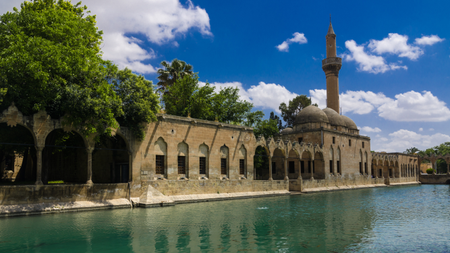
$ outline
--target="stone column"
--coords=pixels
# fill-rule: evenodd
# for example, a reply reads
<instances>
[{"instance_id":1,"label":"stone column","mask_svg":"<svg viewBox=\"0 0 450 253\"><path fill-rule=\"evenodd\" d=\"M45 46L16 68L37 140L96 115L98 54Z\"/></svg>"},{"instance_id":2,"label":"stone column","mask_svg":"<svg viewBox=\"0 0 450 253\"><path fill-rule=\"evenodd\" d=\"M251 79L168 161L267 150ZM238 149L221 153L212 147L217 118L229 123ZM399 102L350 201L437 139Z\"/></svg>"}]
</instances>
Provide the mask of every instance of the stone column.
<instances>
[{"instance_id":1,"label":"stone column","mask_svg":"<svg viewBox=\"0 0 450 253\"><path fill-rule=\"evenodd\" d=\"M267 180L271 181L273 180L272 171L272 156L269 155L269 179Z\"/></svg>"},{"instance_id":2,"label":"stone column","mask_svg":"<svg viewBox=\"0 0 450 253\"><path fill-rule=\"evenodd\" d=\"M450 175L450 172L449 167L450 165L447 161L447 175Z\"/></svg>"},{"instance_id":3,"label":"stone column","mask_svg":"<svg viewBox=\"0 0 450 253\"><path fill-rule=\"evenodd\" d=\"M128 170L130 171L128 171L129 175L128 181L131 182L132 182L132 152L130 151L128 151L129 155L129 165L127 166L129 166ZM186 165L188 165L187 162ZM187 173L187 170L186 171Z\"/></svg>"},{"instance_id":4,"label":"stone column","mask_svg":"<svg viewBox=\"0 0 450 253\"><path fill-rule=\"evenodd\" d=\"M299 163L298 172L298 178L296 179L301 180L302 179L301 172L301 161L299 158L299 162L298 165Z\"/></svg>"},{"instance_id":5,"label":"stone column","mask_svg":"<svg viewBox=\"0 0 450 253\"><path fill-rule=\"evenodd\" d=\"M314 161L312 158L311 163L311 180L315 179L314 178L313 176L314 172Z\"/></svg>"},{"instance_id":6,"label":"stone column","mask_svg":"<svg viewBox=\"0 0 450 253\"><path fill-rule=\"evenodd\" d=\"M37 159L37 164L36 181L35 185L43 185L42 178L42 152L44 147L40 146L35 146Z\"/></svg>"},{"instance_id":7,"label":"stone column","mask_svg":"<svg viewBox=\"0 0 450 253\"><path fill-rule=\"evenodd\" d=\"M284 170L285 176L284 180L289 180L288 173L288 162L287 158L284 158Z\"/></svg>"},{"instance_id":8,"label":"stone column","mask_svg":"<svg viewBox=\"0 0 450 253\"><path fill-rule=\"evenodd\" d=\"M94 149L93 147L88 147L87 149L86 147L87 157L87 180L86 184L91 185L93 185L92 176L92 153Z\"/></svg>"}]
</instances>

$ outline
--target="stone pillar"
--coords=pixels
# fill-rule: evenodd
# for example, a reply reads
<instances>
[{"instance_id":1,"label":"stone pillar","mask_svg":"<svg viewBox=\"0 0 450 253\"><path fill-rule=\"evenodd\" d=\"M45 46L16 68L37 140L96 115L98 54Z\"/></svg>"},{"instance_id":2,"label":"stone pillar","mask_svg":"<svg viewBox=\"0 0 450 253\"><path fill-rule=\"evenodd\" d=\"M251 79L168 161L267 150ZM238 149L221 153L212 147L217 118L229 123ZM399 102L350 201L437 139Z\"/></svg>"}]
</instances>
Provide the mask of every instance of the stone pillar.
<instances>
[{"instance_id":1,"label":"stone pillar","mask_svg":"<svg viewBox=\"0 0 450 253\"><path fill-rule=\"evenodd\" d=\"M269 179L267 179L271 181L273 180L272 171L272 156L269 155Z\"/></svg>"},{"instance_id":2,"label":"stone pillar","mask_svg":"<svg viewBox=\"0 0 450 253\"><path fill-rule=\"evenodd\" d=\"M314 174L314 161L312 158L311 163L311 180L315 179L314 178L313 176Z\"/></svg>"},{"instance_id":3,"label":"stone pillar","mask_svg":"<svg viewBox=\"0 0 450 253\"><path fill-rule=\"evenodd\" d=\"M301 180L302 179L301 172L301 161L299 158L299 161L298 166L299 164L298 171L298 178L296 179Z\"/></svg>"},{"instance_id":4,"label":"stone pillar","mask_svg":"<svg viewBox=\"0 0 450 253\"><path fill-rule=\"evenodd\" d=\"M37 159L37 164L36 181L35 185L43 185L42 178L42 152L44 148L45 147L39 146L35 146Z\"/></svg>"},{"instance_id":5,"label":"stone pillar","mask_svg":"<svg viewBox=\"0 0 450 253\"><path fill-rule=\"evenodd\" d=\"M128 181L131 182L132 182L132 152L130 151L128 151L129 155L129 170L128 168L129 172L128 171L129 175ZM186 164L188 168L188 163L186 163ZM188 176L187 174L185 175ZM187 170L185 171L187 172Z\"/></svg>"},{"instance_id":6,"label":"stone pillar","mask_svg":"<svg viewBox=\"0 0 450 253\"><path fill-rule=\"evenodd\" d=\"M450 165L447 161L447 175L450 175L450 172L449 167Z\"/></svg>"},{"instance_id":7,"label":"stone pillar","mask_svg":"<svg viewBox=\"0 0 450 253\"><path fill-rule=\"evenodd\" d=\"M93 185L92 176L92 153L94 149L93 147L88 147L87 149L86 147L87 157L87 180L86 184L91 185Z\"/></svg>"},{"instance_id":8,"label":"stone pillar","mask_svg":"<svg viewBox=\"0 0 450 253\"><path fill-rule=\"evenodd\" d=\"M284 180L289 180L288 173L288 162L287 158L284 158L284 170L285 176Z\"/></svg>"}]
</instances>

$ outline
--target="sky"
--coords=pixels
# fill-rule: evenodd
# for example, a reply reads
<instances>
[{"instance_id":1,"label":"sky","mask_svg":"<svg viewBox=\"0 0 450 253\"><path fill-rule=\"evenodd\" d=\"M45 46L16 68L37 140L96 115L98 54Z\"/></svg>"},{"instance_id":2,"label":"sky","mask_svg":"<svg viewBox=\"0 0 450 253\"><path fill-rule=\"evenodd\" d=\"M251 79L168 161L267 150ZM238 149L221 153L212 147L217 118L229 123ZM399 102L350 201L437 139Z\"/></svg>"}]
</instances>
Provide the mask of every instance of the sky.
<instances>
[{"instance_id":1,"label":"sky","mask_svg":"<svg viewBox=\"0 0 450 253\"><path fill-rule=\"evenodd\" d=\"M371 137L371 151L402 152L411 147L416 147L422 150L450 140L450 44L449 14L450 1L321 1L268 1L146 0L86 0L82 1L97 18L98 27L104 32L102 49L104 58L112 61L122 68L127 67L156 84L161 61L171 61L176 58L191 64L202 82L208 82L218 87L235 86L240 89L241 98L253 103L256 110L263 110L267 118L271 110L279 114L279 104L302 94L309 96L321 109L326 107L326 79L320 64L326 53L325 36L328 29L330 13L337 43L337 53L343 60L339 76L340 102L343 114L353 119L360 129L360 134ZM20 6L21 0L0 1L0 14Z\"/></svg>"}]
</instances>

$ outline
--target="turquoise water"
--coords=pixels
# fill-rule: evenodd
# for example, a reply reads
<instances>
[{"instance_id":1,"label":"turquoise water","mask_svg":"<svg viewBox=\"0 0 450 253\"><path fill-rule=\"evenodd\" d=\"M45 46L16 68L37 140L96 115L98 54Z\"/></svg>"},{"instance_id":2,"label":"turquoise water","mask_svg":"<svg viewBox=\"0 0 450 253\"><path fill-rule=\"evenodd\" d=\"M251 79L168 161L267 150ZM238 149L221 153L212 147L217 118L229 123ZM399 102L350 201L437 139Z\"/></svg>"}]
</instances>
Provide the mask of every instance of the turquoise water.
<instances>
[{"instance_id":1,"label":"turquoise water","mask_svg":"<svg viewBox=\"0 0 450 253\"><path fill-rule=\"evenodd\" d=\"M142 208L85 212L0 219L0 252L450 252L450 185L424 185L371 189L242 200L179 205L172 207L143 209Z\"/></svg>"}]
</instances>

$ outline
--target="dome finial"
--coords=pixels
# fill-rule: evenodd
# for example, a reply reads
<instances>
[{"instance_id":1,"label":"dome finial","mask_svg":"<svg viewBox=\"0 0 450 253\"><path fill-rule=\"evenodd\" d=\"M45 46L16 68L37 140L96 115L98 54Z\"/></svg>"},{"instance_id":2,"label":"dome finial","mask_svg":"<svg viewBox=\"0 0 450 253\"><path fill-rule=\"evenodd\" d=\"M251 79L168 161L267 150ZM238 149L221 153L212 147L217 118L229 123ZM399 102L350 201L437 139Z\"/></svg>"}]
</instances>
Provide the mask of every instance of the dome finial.
<instances>
[{"instance_id":1,"label":"dome finial","mask_svg":"<svg viewBox=\"0 0 450 253\"><path fill-rule=\"evenodd\" d=\"M327 35L331 35L329 34L335 35L332 25L331 20L331 13L330 16L330 23Z\"/></svg>"}]
</instances>

